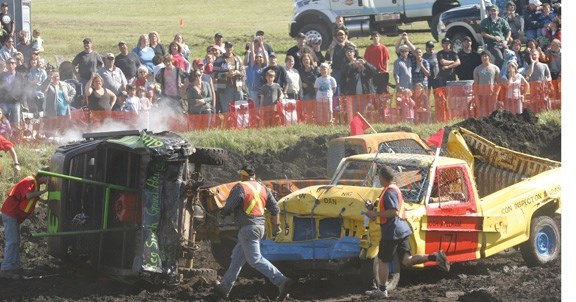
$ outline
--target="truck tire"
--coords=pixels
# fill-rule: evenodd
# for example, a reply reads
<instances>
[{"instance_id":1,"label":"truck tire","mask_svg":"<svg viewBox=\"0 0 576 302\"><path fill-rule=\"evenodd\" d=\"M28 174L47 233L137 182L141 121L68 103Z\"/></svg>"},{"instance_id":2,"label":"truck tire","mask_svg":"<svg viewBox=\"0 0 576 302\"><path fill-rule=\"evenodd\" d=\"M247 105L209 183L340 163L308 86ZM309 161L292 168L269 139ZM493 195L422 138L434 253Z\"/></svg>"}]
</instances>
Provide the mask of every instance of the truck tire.
<instances>
[{"instance_id":1,"label":"truck tire","mask_svg":"<svg viewBox=\"0 0 576 302\"><path fill-rule=\"evenodd\" d=\"M190 161L195 164L218 165L223 165L225 160L226 150L219 148L211 148L197 147L195 152L190 157Z\"/></svg>"},{"instance_id":2,"label":"truck tire","mask_svg":"<svg viewBox=\"0 0 576 302\"><path fill-rule=\"evenodd\" d=\"M313 24L308 24L302 27L300 31L306 35L307 39L314 38L322 40L321 49L326 50L332 42L332 34L329 29L327 29L324 25L316 23L311 23Z\"/></svg>"},{"instance_id":3,"label":"truck tire","mask_svg":"<svg viewBox=\"0 0 576 302\"><path fill-rule=\"evenodd\" d=\"M439 37L438 28L439 20L441 13L439 13L432 17L433 18L429 21L429 25L433 38L437 41L439 41Z\"/></svg>"},{"instance_id":4,"label":"truck tire","mask_svg":"<svg viewBox=\"0 0 576 302\"><path fill-rule=\"evenodd\" d=\"M472 36L469 32L465 30L459 29L449 36L449 37L452 42L452 50L456 52L459 52L463 47L463 41L466 36L472 37ZM474 40L473 43L472 48L476 50Z\"/></svg>"},{"instance_id":5,"label":"truck tire","mask_svg":"<svg viewBox=\"0 0 576 302\"><path fill-rule=\"evenodd\" d=\"M560 244L561 238L559 229L555 221L550 216L539 216L533 218L530 225L530 233L529 240L520 245L520 250L524 260L528 266L539 266L552 261L559 257L560 250Z\"/></svg>"},{"instance_id":6,"label":"truck tire","mask_svg":"<svg viewBox=\"0 0 576 302\"><path fill-rule=\"evenodd\" d=\"M360 261L360 280L364 288L373 288L375 285L373 270L374 259L365 259ZM386 285L386 290L393 290L397 288L400 280L401 274L401 265L398 257L395 255L393 262L388 264L389 270L389 274L388 281Z\"/></svg>"}]
</instances>

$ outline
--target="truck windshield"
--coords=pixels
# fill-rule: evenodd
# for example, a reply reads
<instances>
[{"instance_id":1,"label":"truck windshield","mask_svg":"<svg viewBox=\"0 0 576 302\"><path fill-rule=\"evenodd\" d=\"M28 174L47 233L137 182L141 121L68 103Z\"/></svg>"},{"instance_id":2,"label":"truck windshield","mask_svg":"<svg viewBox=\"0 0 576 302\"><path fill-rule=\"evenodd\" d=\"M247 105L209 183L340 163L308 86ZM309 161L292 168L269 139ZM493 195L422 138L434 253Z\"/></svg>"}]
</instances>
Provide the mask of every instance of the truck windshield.
<instances>
[{"instance_id":1,"label":"truck windshield","mask_svg":"<svg viewBox=\"0 0 576 302\"><path fill-rule=\"evenodd\" d=\"M428 167L409 165L386 164L396 172L395 180L403 195L405 201L416 203L420 203L424 198L428 181ZM373 168L375 163L363 160L349 160L345 161L333 179L331 185L338 185L364 186L376 188L382 188L376 173L376 169Z\"/></svg>"}]
</instances>

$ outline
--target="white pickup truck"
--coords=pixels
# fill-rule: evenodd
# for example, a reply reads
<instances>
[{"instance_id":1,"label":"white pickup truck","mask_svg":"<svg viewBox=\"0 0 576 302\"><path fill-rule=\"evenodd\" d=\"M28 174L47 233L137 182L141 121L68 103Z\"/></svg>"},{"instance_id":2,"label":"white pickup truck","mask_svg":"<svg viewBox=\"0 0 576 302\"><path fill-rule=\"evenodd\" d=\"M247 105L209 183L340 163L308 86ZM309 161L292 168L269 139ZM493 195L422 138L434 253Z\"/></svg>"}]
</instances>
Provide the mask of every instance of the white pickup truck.
<instances>
[{"instance_id":1,"label":"white pickup truck","mask_svg":"<svg viewBox=\"0 0 576 302\"><path fill-rule=\"evenodd\" d=\"M332 33L337 16L343 16L345 24L349 31L349 36L366 37L373 31L377 31L383 34L394 35L398 32L398 25L418 21L427 21L432 31L436 30L440 14L445 11L463 5L473 4L477 2L473 0L294 0L294 9L292 21L290 25L290 36L295 37L301 32L309 38L322 40L322 49L326 49L331 43L333 38Z\"/></svg>"}]
</instances>

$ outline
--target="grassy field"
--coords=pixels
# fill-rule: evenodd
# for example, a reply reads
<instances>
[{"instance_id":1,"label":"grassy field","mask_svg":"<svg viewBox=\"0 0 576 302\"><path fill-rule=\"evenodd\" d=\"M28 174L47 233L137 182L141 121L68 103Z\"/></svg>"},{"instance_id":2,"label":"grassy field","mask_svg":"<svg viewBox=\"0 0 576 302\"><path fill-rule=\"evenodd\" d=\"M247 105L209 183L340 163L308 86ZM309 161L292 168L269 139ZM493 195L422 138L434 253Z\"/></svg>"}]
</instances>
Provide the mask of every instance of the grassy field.
<instances>
[{"instance_id":1,"label":"grassy field","mask_svg":"<svg viewBox=\"0 0 576 302\"><path fill-rule=\"evenodd\" d=\"M132 47L136 45L139 35L155 30L160 34L161 42L167 46L176 33L182 33L192 52L191 57L197 57L203 55L207 46L212 43L214 34L221 31L225 38L238 44L237 51L242 51L244 44L249 41L257 30L265 30L267 41L282 55L296 42L288 35L288 27L291 19L293 2L289 0L271 1L243 0L196 0L192 1L170 0L159 1L149 0L102 1L52 0L34 0L32 4L32 27L40 30L45 41L45 58L54 65L55 55L59 55L71 61L77 53L83 50L82 41L84 37L92 38L95 50L102 54L108 52L118 53L117 43L121 40L127 41ZM411 35L413 41L418 47L433 38L430 33L416 33ZM361 48L361 55L370 41L368 37L351 39ZM405 29L422 29L427 27L425 21L404 26ZM392 37L385 37L382 42L391 47L398 38Z\"/></svg>"}]
</instances>

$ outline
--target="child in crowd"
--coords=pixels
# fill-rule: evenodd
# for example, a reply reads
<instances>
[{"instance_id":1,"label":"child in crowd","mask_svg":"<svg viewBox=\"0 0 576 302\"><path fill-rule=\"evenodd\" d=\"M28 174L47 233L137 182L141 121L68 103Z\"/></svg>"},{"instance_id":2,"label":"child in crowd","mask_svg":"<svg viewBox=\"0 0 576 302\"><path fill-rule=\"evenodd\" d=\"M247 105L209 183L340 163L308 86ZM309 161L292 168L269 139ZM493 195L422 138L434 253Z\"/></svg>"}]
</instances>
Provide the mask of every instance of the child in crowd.
<instances>
[{"instance_id":1,"label":"child in crowd","mask_svg":"<svg viewBox=\"0 0 576 302\"><path fill-rule=\"evenodd\" d=\"M415 123L430 123L430 105L428 93L425 88L422 82L419 82L414 85L413 99L415 103L416 110Z\"/></svg>"},{"instance_id":2,"label":"child in crowd","mask_svg":"<svg viewBox=\"0 0 576 302\"><path fill-rule=\"evenodd\" d=\"M316 80L314 86L316 90L316 115L317 122L326 123L326 122L333 123L333 97L335 90L336 92L337 84L335 78L330 75L331 71L331 66L327 63L322 63L320 66L320 76Z\"/></svg>"},{"instance_id":3,"label":"child in crowd","mask_svg":"<svg viewBox=\"0 0 576 302\"><path fill-rule=\"evenodd\" d=\"M401 111L401 115L404 121L408 123L414 123L414 114L415 102L412 98L412 90L405 88L399 94L397 101L397 105Z\"/></svg>"},{"instance_id":4,"label":"child in crowd","mask_svg":"<svg viewBox=\"0 0 576 302\"><path fill-rule=\"evenodd\" d=\"M211 75L213 71L213 63L215 60L215 56L212 54L206 54L204 59L205 63L204 68L204 73Z\"/></svg>"},{"instance_id":5,"label":"child in crowd","mask_svg":"<svg viewBox=\"0 0 576 302\"><path fill-rule=\"evenodd\" d=\"M33 52L36 53L40 53L44 51L43 44L44 42L40 35L40 31L36 29L34 29L32 38L30 41L30 46Z\"/></svg>"},{"instance_id":6,"label":"child in crowd","mask_svg":"<svg viewBox=\"0 0 576 302\"><path fill-rule=\"evenodd\" d=\"M260 107L269 106L275 105L278 101L284 98L282 87L278 84L274 82L276 74L274 70L270 69L265 75L266 84L261 87L259 92L260 100Z\"/></svg>"},{"instance_id":7,"label":"child in crowd","mask_svg":"<svg viewBox=\"0 0 576 302\"><path fill-rule=\"evenodd\" d=\"M138 87L137 92L140 102L140 107L141 111L145 112L149 111L152 107L152 103L150 99L148 98L146 89L143 87Z\"/></svg>"},{"instance_id":8,"label":"child in crowd","mask_svg":"<svg viewBox=\"0 0 576 302\"><path fill-rule=\"evenodd\" d=\"M288 99L301 99L301 85L302 85L299 73L299 71L294 68L295 60L293 56L289 55L285 58L286 67L287 83L286 90L286 94Z\"/></svg>"},{"instance_id":9,"label":"child in crowd","mask_svg":"<svg viewBox=\"0 0 576 302\"><path fill-rule=\"evenodd\" d=\"M126 100L122 108L122 111L127 112L133 112L137 114L138 114L141 109L141 106L139 97L137 96L136 87L132 85L127 85L126 88L127 95Z\"/></svg>"}]
</instances>

